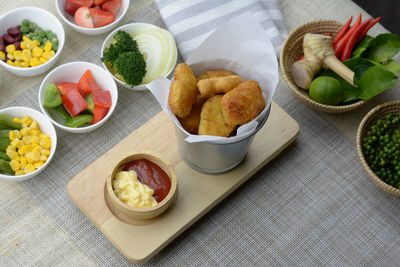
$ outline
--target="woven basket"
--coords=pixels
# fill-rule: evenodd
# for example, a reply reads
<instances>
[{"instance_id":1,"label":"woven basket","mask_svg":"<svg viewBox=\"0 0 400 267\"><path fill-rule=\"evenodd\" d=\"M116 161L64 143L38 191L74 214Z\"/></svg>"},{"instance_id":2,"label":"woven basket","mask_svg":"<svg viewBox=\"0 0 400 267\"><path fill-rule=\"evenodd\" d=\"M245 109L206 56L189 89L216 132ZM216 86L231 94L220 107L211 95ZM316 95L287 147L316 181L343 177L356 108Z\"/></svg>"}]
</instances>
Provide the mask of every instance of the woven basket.
<instances>
[{"instance_id":1,"label":"woven basket","mask_svg":"<svg viewBox=\"0 0 400 267\"><path fill-rule=\"evenodd\" d=\"M348 105L333 106L319 103L311 99L308 94L308 90L301 89L295 84L291 74L291 68L294 62L296 62L303 53L303 36L307 33L327 34L330 32L335 35L343 26L340 22L332 20L319 20L303 24L290 33L283 46L280 56L280 67L285 80L287 84L297 98L314 109L317 110L329 113L341 113L353 110L363 105L366 101L361 100Z\"/></svg>"},{"instance_id":2,"label":"woven basket","mask_svg":"<svg viewBox=\"0 0 400 267\"><path fill-rule=\"evenodd\" d=\"M363 119L360 124L358 129L357 136L357 150L359 158L363 167L366 171L370 177L380 188L389 193L398 197L400 197L400 190L384 182L372 171L367 162L363 154L361 141L364 137L372 125L376 123L378 119L385 117L388 113L392 113L395 115L400 114L400 101L393 101L395 102L390 102L379 105L371 110Z\"/></svg>"}]
</instances>

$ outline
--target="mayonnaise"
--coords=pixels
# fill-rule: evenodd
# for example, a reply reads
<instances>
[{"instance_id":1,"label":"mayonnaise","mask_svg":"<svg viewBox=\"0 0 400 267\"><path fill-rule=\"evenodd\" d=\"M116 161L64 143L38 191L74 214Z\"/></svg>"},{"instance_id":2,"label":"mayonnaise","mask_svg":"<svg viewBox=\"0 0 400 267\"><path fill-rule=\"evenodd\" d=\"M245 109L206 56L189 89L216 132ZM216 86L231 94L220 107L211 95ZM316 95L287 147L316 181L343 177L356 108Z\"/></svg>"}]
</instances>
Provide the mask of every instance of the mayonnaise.
<instances>
[{"instance_id":1,"label":"mayonnaise","mask_svg":"<svg viewBox=\"0 0 400 267\"><path fill-rule=\"evenodd\" d=\"M116 174L113 183L113 188L114 192L119 199L126 204L133 207L141 208L145 207L149 207L157 205L157 201L153 198L154 190L150 188L146 185L141 183L138 179L135 171L131 170L132 171L121 171Z\"/></svg>"}]
</instances>

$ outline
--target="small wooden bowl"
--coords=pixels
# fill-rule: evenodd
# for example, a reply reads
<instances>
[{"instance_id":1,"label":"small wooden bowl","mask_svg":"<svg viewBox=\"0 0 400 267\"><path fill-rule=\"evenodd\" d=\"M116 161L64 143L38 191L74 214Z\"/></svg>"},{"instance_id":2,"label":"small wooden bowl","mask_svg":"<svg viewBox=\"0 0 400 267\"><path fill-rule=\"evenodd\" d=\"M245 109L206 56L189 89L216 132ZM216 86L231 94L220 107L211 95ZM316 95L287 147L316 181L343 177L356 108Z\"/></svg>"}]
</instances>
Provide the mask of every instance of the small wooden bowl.
<instances>
[{"instance_id":1,"label":"small wooden bowl","mask_svg":"<svg viewBox=\"0 0 400 267\"><path fill-rule=\"evenodd\" d=\"M145 220L153 218L159 215L165 211L174 201L177 197L178 193L177 177L173 166L159 154L149 151L141 151L134 154L125 157L117 164L113 170L112 174L107 178L106 183L106 192L107 196L113 207L117 212L122 214L127 217L133 219ZM132 207L122 202L115 194L113 190L112 183L117 172L122 170L122 167L126 164L132 161L138 159L146 159L154 163L167 173L171 181L171 188L169 192L165 198L159 203L156 206L143 208L138 208Z\"/></svg>"},{"instance_id":2,"label":"small wooden bowl","mask_svg":"<svg viewBox=\"0 0 400 267\"><path fill-rule=\"evenodd\" d=\"M317 110L329 113L341 113L356 109L366 103L366 101L361 100L351 104L335 106L322 104L311 99L308 94L308 90L305 90L298 87L296 85L291 74L291 68L294 62L296 62L301 55L303 55L303 38L306 33L327 34L330 32L334 35L342 28L343 24L337 21L331 20L319 20L307 23L300 26L291 32L283 45L280 56L280 67L284 78L287 84L297 98L314 109Z\"/></svg>"},{"instance_id":3,"label":"small wooden bowl","mask_svg":"<svg viewBox=\"0 0 400 267\"><path fill-rule=\"evenodd\" d=\"M376 123L378 119L385 117L389 113L396 115L400 114L400 101L393 101L395 102L390 102L379 105L374 108L364 117L359 126L357 134L357 150L359 158L363 167L370 177L377 185L379 187L385 191L400 198L400 190L386 183L379 178L372 170L369 166L363 154L362 145L362 140L365 136L372 125Z\"/></svg>"}]
</instances>

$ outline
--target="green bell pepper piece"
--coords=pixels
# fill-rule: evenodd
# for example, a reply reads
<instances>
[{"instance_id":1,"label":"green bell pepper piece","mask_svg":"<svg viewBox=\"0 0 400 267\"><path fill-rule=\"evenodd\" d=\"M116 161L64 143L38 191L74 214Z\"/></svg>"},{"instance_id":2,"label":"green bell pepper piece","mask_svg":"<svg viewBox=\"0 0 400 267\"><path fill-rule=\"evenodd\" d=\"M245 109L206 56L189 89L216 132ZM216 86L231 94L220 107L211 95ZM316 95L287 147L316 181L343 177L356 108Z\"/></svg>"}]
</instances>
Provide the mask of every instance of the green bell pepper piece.
<instances>
[{"instance_id":1,"label":"green bell pepper piece","mask_svg":"<svg viewBox=\"0 0 400 267\"><path fill-rule=\"evenodd\" d=\"M45 90L45 97L43 102L43 106L47 108L54 108L62 104L62 98L55 84L51 84L47 86Z\"/></svg>"},{"instance_id":2,"label":"green bell pepper piece","mask_svg":"<svg viewBox=\"0 0 400 267\"><path fill-rule=\"evenodd\" d=\"M9 138L9 134L10 130L0 130L0 138Z\"/></svg>"},{"instance_id":3,"label":"green bell pepper piece","mask_svg":"<svg viewBox=\"0 0 400 267\"><path fill-rule=\"evenodd\" d=\"M75 128L79 127L87 123L89 123L92 121L93 117L93 115L85 114L83 115L79 115L72 118L66 121L66 122L64 125L68 127Z\"/></svg>"},{"instance_id":4,"label":"green bell pepper piece","mask_svg":"<svg viewBox=\"0 0 400 267\"><path fill-rule=\"evenodd\" d=\"M85 100L88 105L89 106L85 109L88 111L93 114L93 112L95 105L94 103L92 94L91 93L87 95L85 99Z\"/></svg>"},{"instance_id":5,"label":"green bell pepper piece","mask_svg":"<svg viewBox=\"0 0 400 267\"><path fill-rule=\"evenodd\" d=\"M16 173L11 169L9 162L4 160L5 159L0 159L0 173L5 173L12 174Z\"/></svg>"},{"instance_id":6,"label":"green bell pepper piece","mask_svg":"<svg viewBox=\"0 0 400 267\"><path fill-rule=\"evenodd\" d=\"M22 125L20 123L14 122L12 117L2 113L0 113L0 129L21 129L22 127ZM6 127L8 128L5 128Z\"/></svg>"},{"instance_id":7,"label":"green bell pepper piece","mask_svg":"<svg viewBox=\"0 0 400 267\"><path fill-rule=\"evenodd\" d=\"M0 152L0 159L2 159L6 161L10 161L10 159L5 152L1 151Z\"/></svg>"},{"instance_id":8,"label":"green bell pepper piece","mask_svg":"<svg viewBox=\"0 0 400 267\"><path fill-rule=\"evenodd\" d=\"M5 151L8 146L10 145L11 141L10 142L9 138L0 138L0 151Z\"/></svg>"}]
</instances>

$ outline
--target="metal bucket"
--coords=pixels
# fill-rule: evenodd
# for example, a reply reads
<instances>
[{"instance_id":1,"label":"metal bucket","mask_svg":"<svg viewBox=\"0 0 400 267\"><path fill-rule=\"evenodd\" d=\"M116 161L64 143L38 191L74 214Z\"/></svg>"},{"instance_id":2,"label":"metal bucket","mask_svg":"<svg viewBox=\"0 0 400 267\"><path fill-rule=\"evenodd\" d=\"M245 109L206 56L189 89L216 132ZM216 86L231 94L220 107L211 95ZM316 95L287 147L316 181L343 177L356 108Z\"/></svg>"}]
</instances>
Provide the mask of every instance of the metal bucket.
<instances>
[{"instance_id":1,"label":"metal bucket","mask_svg":"<svg viewBox=\"0 0 400 267\"><path fill-rule=\"evenodd\" d=\"M177 140L179 153L186 164L197 171L209 174L216 174L226 172L234 168L239 165L246 155L249 147L255 135L263 126L269 116L271 105L269 107L263 120L259 124L253 134L231 143L223 144L217 144L212 141L207 141L195 143L190 143L184 140L190 135L179 125L175 123L175 132Z\"/></svg>"}]
</instances>

